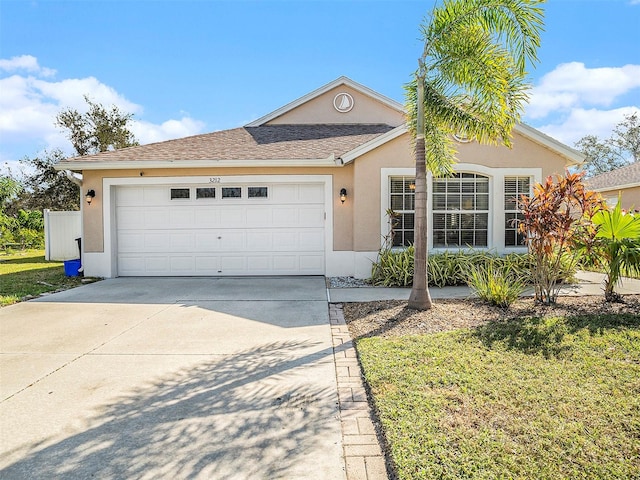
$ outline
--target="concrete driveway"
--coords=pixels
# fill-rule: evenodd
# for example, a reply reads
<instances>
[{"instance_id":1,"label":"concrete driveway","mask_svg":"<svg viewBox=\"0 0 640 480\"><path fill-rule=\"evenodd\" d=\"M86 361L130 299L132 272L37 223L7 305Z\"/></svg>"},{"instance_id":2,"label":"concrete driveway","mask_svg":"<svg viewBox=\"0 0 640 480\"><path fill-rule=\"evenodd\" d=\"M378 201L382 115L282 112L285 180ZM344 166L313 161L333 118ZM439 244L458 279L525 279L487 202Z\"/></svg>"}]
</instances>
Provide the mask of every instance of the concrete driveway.
<instances>
[{"instance_id":1,"label":"concrete driveway","mask_svg":"<svg viewBox=\"0 0 640 480\"><path fill-rule=\"evenodd\" d=\"M0 478L74 478L341 479L345 479L335 371L324 281L323 277L293 277L285 278L121 278L107 280L32 301L0 309Z\"/></svg>"}]
</instances>

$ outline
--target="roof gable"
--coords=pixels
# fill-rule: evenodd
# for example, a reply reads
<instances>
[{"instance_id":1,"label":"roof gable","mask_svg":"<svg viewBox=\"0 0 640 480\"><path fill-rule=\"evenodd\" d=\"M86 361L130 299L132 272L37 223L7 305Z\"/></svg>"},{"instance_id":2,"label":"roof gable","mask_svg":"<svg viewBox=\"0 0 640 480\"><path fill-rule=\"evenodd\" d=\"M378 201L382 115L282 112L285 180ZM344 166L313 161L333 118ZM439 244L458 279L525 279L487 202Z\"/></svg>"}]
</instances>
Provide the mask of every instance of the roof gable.
<instances>
[{"instance_id":1,"label":"roof gable","mask_svg":"<svg viewBox=\"0 0 640 480\"><path fill-rule=\"evenodd\" d=\"M405 117L403 105L343 76L288 104L248 124L247 127L282 124L387 124L395 127L404 123Z\"/></svg>"}]
</instances>

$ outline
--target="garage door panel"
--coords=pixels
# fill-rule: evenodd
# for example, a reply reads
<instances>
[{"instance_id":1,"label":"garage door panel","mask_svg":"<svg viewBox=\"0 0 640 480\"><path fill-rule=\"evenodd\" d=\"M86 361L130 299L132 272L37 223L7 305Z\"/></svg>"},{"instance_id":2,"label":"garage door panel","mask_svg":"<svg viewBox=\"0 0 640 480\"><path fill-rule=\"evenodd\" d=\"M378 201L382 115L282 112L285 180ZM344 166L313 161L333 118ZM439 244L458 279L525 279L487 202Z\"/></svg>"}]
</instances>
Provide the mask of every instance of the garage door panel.
<instances>
[{"instance_id":1,"label":"garage door panel","mask_svg":"<svg viewBox=\"0 0 640 480\"><path fill-rule=\"evenodd\" d=\"M250 206L246 208L246 223L251 226L251 228L263 228L269 227L273 225L273 208L268 206L256 207Z\"/></svg>"},{"instance_id":2,"label":"garage door panel","mask_svg":"<svg viewBox=\"0 0 640 480\"><path fill-rule=\"evenodd\" d=\"M145 212L140 210L139 207L135 208L131 207L121 207L118 211L118 226L120 230L124 229L133 228L138 228L144 224Z\"/></svg>"},{"instance_id":3,"label":"garage door panel","mask_svg":"<svg viewBox=\"0 0 640 480\"><path fill-rule=\"evenodd\" d=\"M220 213L218 209L216 209L210 205L199 206L195 207L194 214L195 214L194 218L195 224L199 227L220 227L222 226L220 217Z\"/></svg>"},{"instance_id":4,"label":"garage door panel","mask_svg":"<svg viewBox=\"0 0 640 480\"><path fill-rule=\"evenodd\" d=\"M275 273L280 273L294 271L298 270L298 256L294 255L278 255L273 257L273 269Z\"/></svg>"},{"instance_id":5,"label":"garage door panel","mask_svg":"<svg viewBox=\"0 0 640 480\"><path fill-rule=\"evenodd\" d=\"M195 260L193 256L170 256L170 267L171 273L180 274L187 274L193 272L195 268Z\"/></svg>"},{"instance_id":6,"label":"garage door panel","mask_svg":"<svg viewBox=\"0 0 640 480\"><path fill-rule=\"evenodd\" d=\"M170 251L194 251L195 243L194 233L188 232L190 233L171 233L169 236Z\"/></svg>"},{"instance_id":7,"label":"garage door panel","mask_svg":"<svg viewBox=\"0 0 640 480\"><path fill-rule=\"evenodd\" d=\"M195 243L194 250L197 252L213 252L220 251L220 245L219 234L214 231L195 231Z\"/></svg>"},{"instance_id":8,"label":"garage door panel","mask_svg":"<svg viewBox=\"0 0 640 480\"><path fill-rule=\"evenodd\" d=\"M307 272L316 271L319 269L323 268L324 262L324 255L311 254L307 255L299 255L300 268L301 272Z\"/></svg>"},{"instance_id":9,"label":"garage door panel","mask_svg":"<svg viewBox=\"0 0 640 480\"><path fill-rule=\"evenodd\" d=\"M226 231L221 234L220 243L220 250L227 252L241 252L246 250L246 231Z\"/></svg>"},{"instance_id":10,"label":"garage door panel","mask_svg":"<svg viewBox=\"0 0 640 480\"><path fill-rule=\"evenodd\" d=\"M170 271L169 266L169 256L161 255L163 256L145 256L145 268L148 273L154 274L163 274Z\"/></svg>"},{"instance_id":11,"label":"garage door panel","mask_svg":"<svg viewBox=\"0 0 640 480\"><path fill-rule=\"evenodd\" d=\"M203 275L214 275L221 272L220 260L220 256L204 255L196 255L195 260L195 264L196 272Z\"/></svg>"},{"instance_id":12,"label":"garage door panel","mask_svg":"<svg viewBox=\"0 0 640 480\"><path fill-rule=\"evenodd\" d=\"M246 185L242 187L245 197L234 199L221 199L219 189L216 198L196 199L195 187L174 187L190 189L190 199L170 200L170 186L134 187L118 188L116 192L116 211L118 266L118 275L160 276L165 275L215 275L324 274L324 185L277 184L268 186L269 197L246 199Z\"/></svg>"},{"instance_id":13,"label":"garage door panel","mask_svg":"<svg viewBox=\"0 0 640 480\"><path fill-rule=\"evenodd\" d=\"M142 201L144 205L149 206L167 203L170 199L170 192L167 188L163 187L143 187L143 196Z\"/></svg>"},{"instance_id":14,"label":"garage door panel","mask_svg":"<svg viewBox=\"0 0 640 480\"><path fill-rule=\"evenodd\" d=\"M300 227L314 227L322 224L324 219L324 209L320 207L310 207L300 207L299 212L299 220L297 226Z\"/></svg>"},{"instance_id":15,"label":"garage door panel","mask_svg":"<svg viewBox=\"0 0 640 480\"><path fill-rule=\"evenodd\" d=\"M220 226L224 228L242 228L246 227L246 207L240 206L225 205L224 203L219 207L220 215Z\"/></svg>"},{"instance_id":16,"label":"garage door panel","mask_svg":"<svg viewBox=\"0 0 640 480\"><path fill-rule=\"evenodd\" d=\"M143 204L143 197L144 193L142 188L133 188L119 187L116 198L116 206L139 206Z\"/></svg>"},{"instance_id":17,"label":"garage door panel","mask_svg":"<svg viewBox=\"0 0 640 480\"><path fill-rule=\"evenodd\" d=\"M162 229L167 227L167 219L168 217L166 208L159 207L143 207L144 221L134 227L137 228L143 227L147 229Z\"/></svg>"},{"instance_id":18,"label":"garage door panel","mask_svg":"<svg viewBox=\"0 0 640 480\"><path fill-rule=\"evenodd\" d=\"M195 219L195 213L193 207L185 207L173 207L169 209L169 214L168 216L169 220L167 227L171 229L178 228L192 228L196 226ZM165 215L164 213L166 223L166 212Z\"/></svg>"},{"instance_id":19,"label":"garage door panel","mask_svg":"<svg viewBox=\"0 0 640 480\"><path fill-rule=\"evenodd\" d=\"M246 234L246 247L247 251L253 252L258 251L269 251L274 249L273 234L272 232L263 230L256 231L248 231Z\"/></svg>"}]
</instances>

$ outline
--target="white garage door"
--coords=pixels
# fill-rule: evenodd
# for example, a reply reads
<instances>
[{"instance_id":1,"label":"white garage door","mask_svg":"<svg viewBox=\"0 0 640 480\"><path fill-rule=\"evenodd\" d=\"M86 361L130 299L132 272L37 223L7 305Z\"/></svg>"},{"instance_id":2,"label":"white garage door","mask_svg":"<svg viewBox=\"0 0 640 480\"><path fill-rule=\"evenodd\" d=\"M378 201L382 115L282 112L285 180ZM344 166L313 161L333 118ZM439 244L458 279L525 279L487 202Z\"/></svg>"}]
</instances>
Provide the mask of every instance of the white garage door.
<instances>
[{"instance_id":1,"label":"white garage door","mask_svg":"<svg viewBox=\"0 0 640 480\"><path fill-rule=\"evenodd\" d=\"M253 184L185 186L152 186L118 187L116 193L116 211L118 276L268 275L311 275L324 274L324 184L266 184Z\"/></svg>"}]
</instances>

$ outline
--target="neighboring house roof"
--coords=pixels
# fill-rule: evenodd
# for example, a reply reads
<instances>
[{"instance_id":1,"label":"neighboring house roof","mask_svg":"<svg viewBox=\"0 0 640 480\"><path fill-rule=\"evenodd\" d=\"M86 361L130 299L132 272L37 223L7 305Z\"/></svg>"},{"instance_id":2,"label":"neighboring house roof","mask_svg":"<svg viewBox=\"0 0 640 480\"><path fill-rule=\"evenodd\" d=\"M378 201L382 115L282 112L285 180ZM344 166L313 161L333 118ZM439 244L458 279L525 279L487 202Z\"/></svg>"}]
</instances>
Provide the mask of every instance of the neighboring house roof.
<instances>
[{"instance_id":1,"label":"neighboring house roof","mask_svg":"<svg viewBox=\"0 0 640 480\"><path fill-rule=\"evenodd\" d=\"M133 168L144 165L150 167L152 163L178 162L180 167L195 166L207 166L211 161L217 166L244 166L249 160L253 166L262 161L271 166L287 166L294 161L298 164L313 165L335 164L336 158L393 130L392 126L381 124L332 124L308 125L267 125L256 127L243 127L139 146L130 147L88 156L71 158L62 161L58 164L62 168L73 169Z\"/></svg>"},{"instance_id":2,"label":"neighboring house roof","mask_svg":"<svg viewBox=\"0 0 640 480\"><path fill-rule=\"evenodd\" d=\"M592 190L600 191L634 187L640 185L640 162L635 162L630 165L586 179L585 182Z\"/></svg>"}]
</instances>

